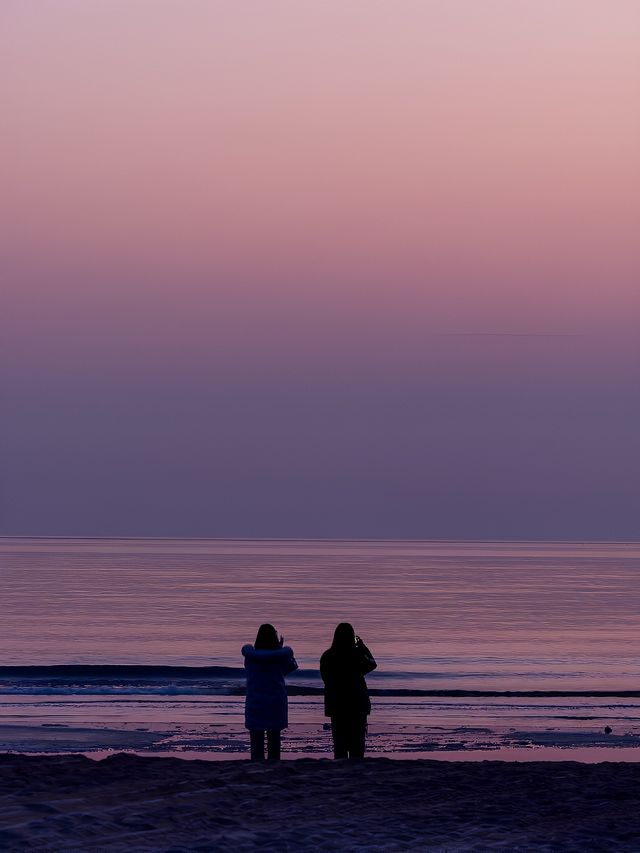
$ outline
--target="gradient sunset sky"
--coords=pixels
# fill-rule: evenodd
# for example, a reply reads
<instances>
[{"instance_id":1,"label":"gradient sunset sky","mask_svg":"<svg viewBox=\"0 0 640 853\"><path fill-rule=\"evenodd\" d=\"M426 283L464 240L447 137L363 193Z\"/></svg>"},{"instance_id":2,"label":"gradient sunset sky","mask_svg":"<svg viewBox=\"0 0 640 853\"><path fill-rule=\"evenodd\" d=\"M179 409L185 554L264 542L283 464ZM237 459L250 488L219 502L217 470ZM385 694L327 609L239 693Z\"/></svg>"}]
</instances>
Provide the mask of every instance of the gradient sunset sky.
<instances>
[{"instance_id":1,"label":"gradient sunset sky","mask_svg":"<svg viewBox=\"0 0 640 853\"><path fill-rule=\"evenodd\" d=\"M4 0L0 5L0 246L1 308L0 535L295 537L640 539L640 4L635 0Z\"/></svg>"}]
</instances>

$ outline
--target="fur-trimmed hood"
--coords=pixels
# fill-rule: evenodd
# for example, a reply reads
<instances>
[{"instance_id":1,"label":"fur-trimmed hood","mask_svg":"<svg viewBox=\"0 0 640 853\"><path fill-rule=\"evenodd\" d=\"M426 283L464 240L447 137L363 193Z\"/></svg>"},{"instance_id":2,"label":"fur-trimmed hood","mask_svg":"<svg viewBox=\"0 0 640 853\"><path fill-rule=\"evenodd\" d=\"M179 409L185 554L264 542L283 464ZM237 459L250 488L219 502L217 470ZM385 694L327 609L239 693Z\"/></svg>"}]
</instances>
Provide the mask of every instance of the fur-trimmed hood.
<instances>
[{"instance_id":1,"label":"fur-trimmed hood","mask_svg":"<svg viewBox=\"0 0 640 853\"><path fill-rule=\"evenodd\" d=\"M266 659L282 657L283 658L292 658L294 657L292 648L288 646L283 646L276 649L255 649L253 645L247 644L242 647L241 652L245 658Z\"/></svg>"}]
</instances>

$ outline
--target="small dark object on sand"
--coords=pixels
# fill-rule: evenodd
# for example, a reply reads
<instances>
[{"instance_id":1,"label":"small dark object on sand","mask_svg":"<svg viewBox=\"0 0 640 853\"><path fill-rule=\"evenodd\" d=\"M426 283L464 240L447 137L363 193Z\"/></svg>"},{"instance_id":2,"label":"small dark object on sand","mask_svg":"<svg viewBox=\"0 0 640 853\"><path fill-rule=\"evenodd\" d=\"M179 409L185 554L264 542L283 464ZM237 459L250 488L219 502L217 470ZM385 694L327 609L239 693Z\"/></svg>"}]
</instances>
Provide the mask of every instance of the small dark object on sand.
<instances>
[{"instance_id":1,"label":"small dark object on sand","mask_svg":"<svg viewBox=\"0 0 640 853\"><path fill-rule=\"evenodd\" d=\"M604 731L605 734L608 735L612 733L612 730L610 726L605 726Z\"/></svg>"}]
</instances>

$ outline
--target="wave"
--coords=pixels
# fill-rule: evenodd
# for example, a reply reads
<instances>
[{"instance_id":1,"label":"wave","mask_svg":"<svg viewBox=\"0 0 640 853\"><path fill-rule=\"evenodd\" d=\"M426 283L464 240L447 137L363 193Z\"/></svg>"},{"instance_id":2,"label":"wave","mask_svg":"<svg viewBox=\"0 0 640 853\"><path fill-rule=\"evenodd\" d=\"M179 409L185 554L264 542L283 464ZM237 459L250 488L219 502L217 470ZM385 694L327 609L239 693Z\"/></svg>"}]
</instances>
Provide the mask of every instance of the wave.
<instances>
[{"instance_id":1,"label":"wave","mask_svg":"<svg viewBox=\"0 0 640 853\"><path fill-rule=\"evenodd\" d=\"M218 666L199 667L163 665L59 664L60 665L0 666L0 695L97 696L244 696L245 673L242 667ZM371 696L403 698L453 698L640 698L640 690L557 690L549 689L499 690L376 686L376 682L392 679L400 680L438 677L435 673L410 673L389 671L385 673L377 673L371 679L369 690ZM318 670L297 670L287 687L290 696L321 696L323 691Z\"/></svg>"},{"instance_id":2,"label":"wave","mask_svg":"<svg viewBox=\"0 0 640 853\"><path fill-rule=\"evenodd\" d=\"M55 664L51 665L30 665L0 666L0 693L5 692L7 687L46 685L60 687L71 685L94 687L101 685L109 687L137 685L150 687L176 684L181 689L190 684L205 687L214 692L221 692L217 689L222 683L243 685L245 681L245 671L243 667L225 666L197 666L128 664ZM374 681L390 681L411 682L448 677L464 677L427 672L386 671L372 674ZM315 683L321 691L320 671L316 669L299 669L288 677L295 682L305 682L311 691Z\"/></svg>"},{"instance_id":3,"label":"wave","mask_svg":"<svg viewBox=\"0 0 640 853\"><path fill-rule=\"evenodd\" d=\"M217 666L196 667L188 666L134 664L55 664L53 665L30 665L0 666L0 680L21 678L38 680L51 678L70 679L132 679L155 680L171 678L178 679L240 677L244 671L242 667Z\"/></svg>"},{"instance_id":4,"label":"wave","mask_svg":"<svg viewBox=\"0 0 640 853\"><path fill-rule=\"evenodd\" d=\"M106 679L130 680L135 679L156 681L169 679L206 680L224 678L244 679L245 673L244 666L201 666L138 664L48 664L46 665L10 665L0 666L0 680L27 679L31 680L54 679L88 679L92 681ZM425 678L434 679L448 677L465 677L466 673L448 674L441 672L416 672L393 670L373 672L370 677L377 679L408 679ZM296 679L320 679L319 669L299 669L288 677Z\"/></svg>"},{"instance_id":5,"label":"wave","mask_svg":"<svg viewBox=\"0 0 640 853\"><path fill-rule=\"evenodd\" d=\"M71 696L152 697L171 696L175 697L198 696L245 696L245 688L241 685L209 684L196 685L188 683L157 685L133 683L124 685L88 684L46 684L32 683L0 684L0 696ZM532 690L510 691L395 689L369 688L369 694L373 697L435 699L439 698L460 699L504 698L511 699L537 698L548 699L568 698L597 699L640 699L640 691L592 691ZM323 689L319 687L289 685L287 691L289 696L323 696Z\"/></svg>"}]
</instances>

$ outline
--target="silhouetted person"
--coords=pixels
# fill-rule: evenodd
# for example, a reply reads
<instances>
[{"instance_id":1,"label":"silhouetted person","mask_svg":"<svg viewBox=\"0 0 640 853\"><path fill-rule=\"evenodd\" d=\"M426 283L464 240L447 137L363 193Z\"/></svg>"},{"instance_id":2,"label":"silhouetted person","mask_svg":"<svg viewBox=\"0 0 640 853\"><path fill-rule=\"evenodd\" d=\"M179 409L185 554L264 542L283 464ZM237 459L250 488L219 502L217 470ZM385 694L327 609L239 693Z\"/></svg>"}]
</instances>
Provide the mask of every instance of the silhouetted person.
<instances>
[{"instance_id":1,"label":"silhouetted person","mask_svg":"<svg viewBox=\"0 0 640 853\"><path fill-rule=\"evenodd\" d=\"M288 726L288 702L284 676L298 668L291 648L283 645L283 637L279 638L275 629L271 624L264 624L259 627L254 645L247 644L241 648L246 671L247 685L245 708L245 727L250 730L251 752L251 760L265 760L265 732L267 740L267 759L272 760L279 760L281 747L281 731Z\"/></svg>"},{"instance_id":2,"label":"silhouetted person","mask_svg":"<svg viewBox=\"0 0 640 853\"><path fill-rule=\"evenodd\" d=\"M367 719L371 706L365 679L365 675L375 669L377 665L369 650L360 638L356 636L352 625L348 623L340 623L335 630L332 645L321 657L320 666L321 675L325 686L324 695L325 715L330 717L334 749L334 758L360 758L364 757Z\"/></svg>"}]
</instances>

